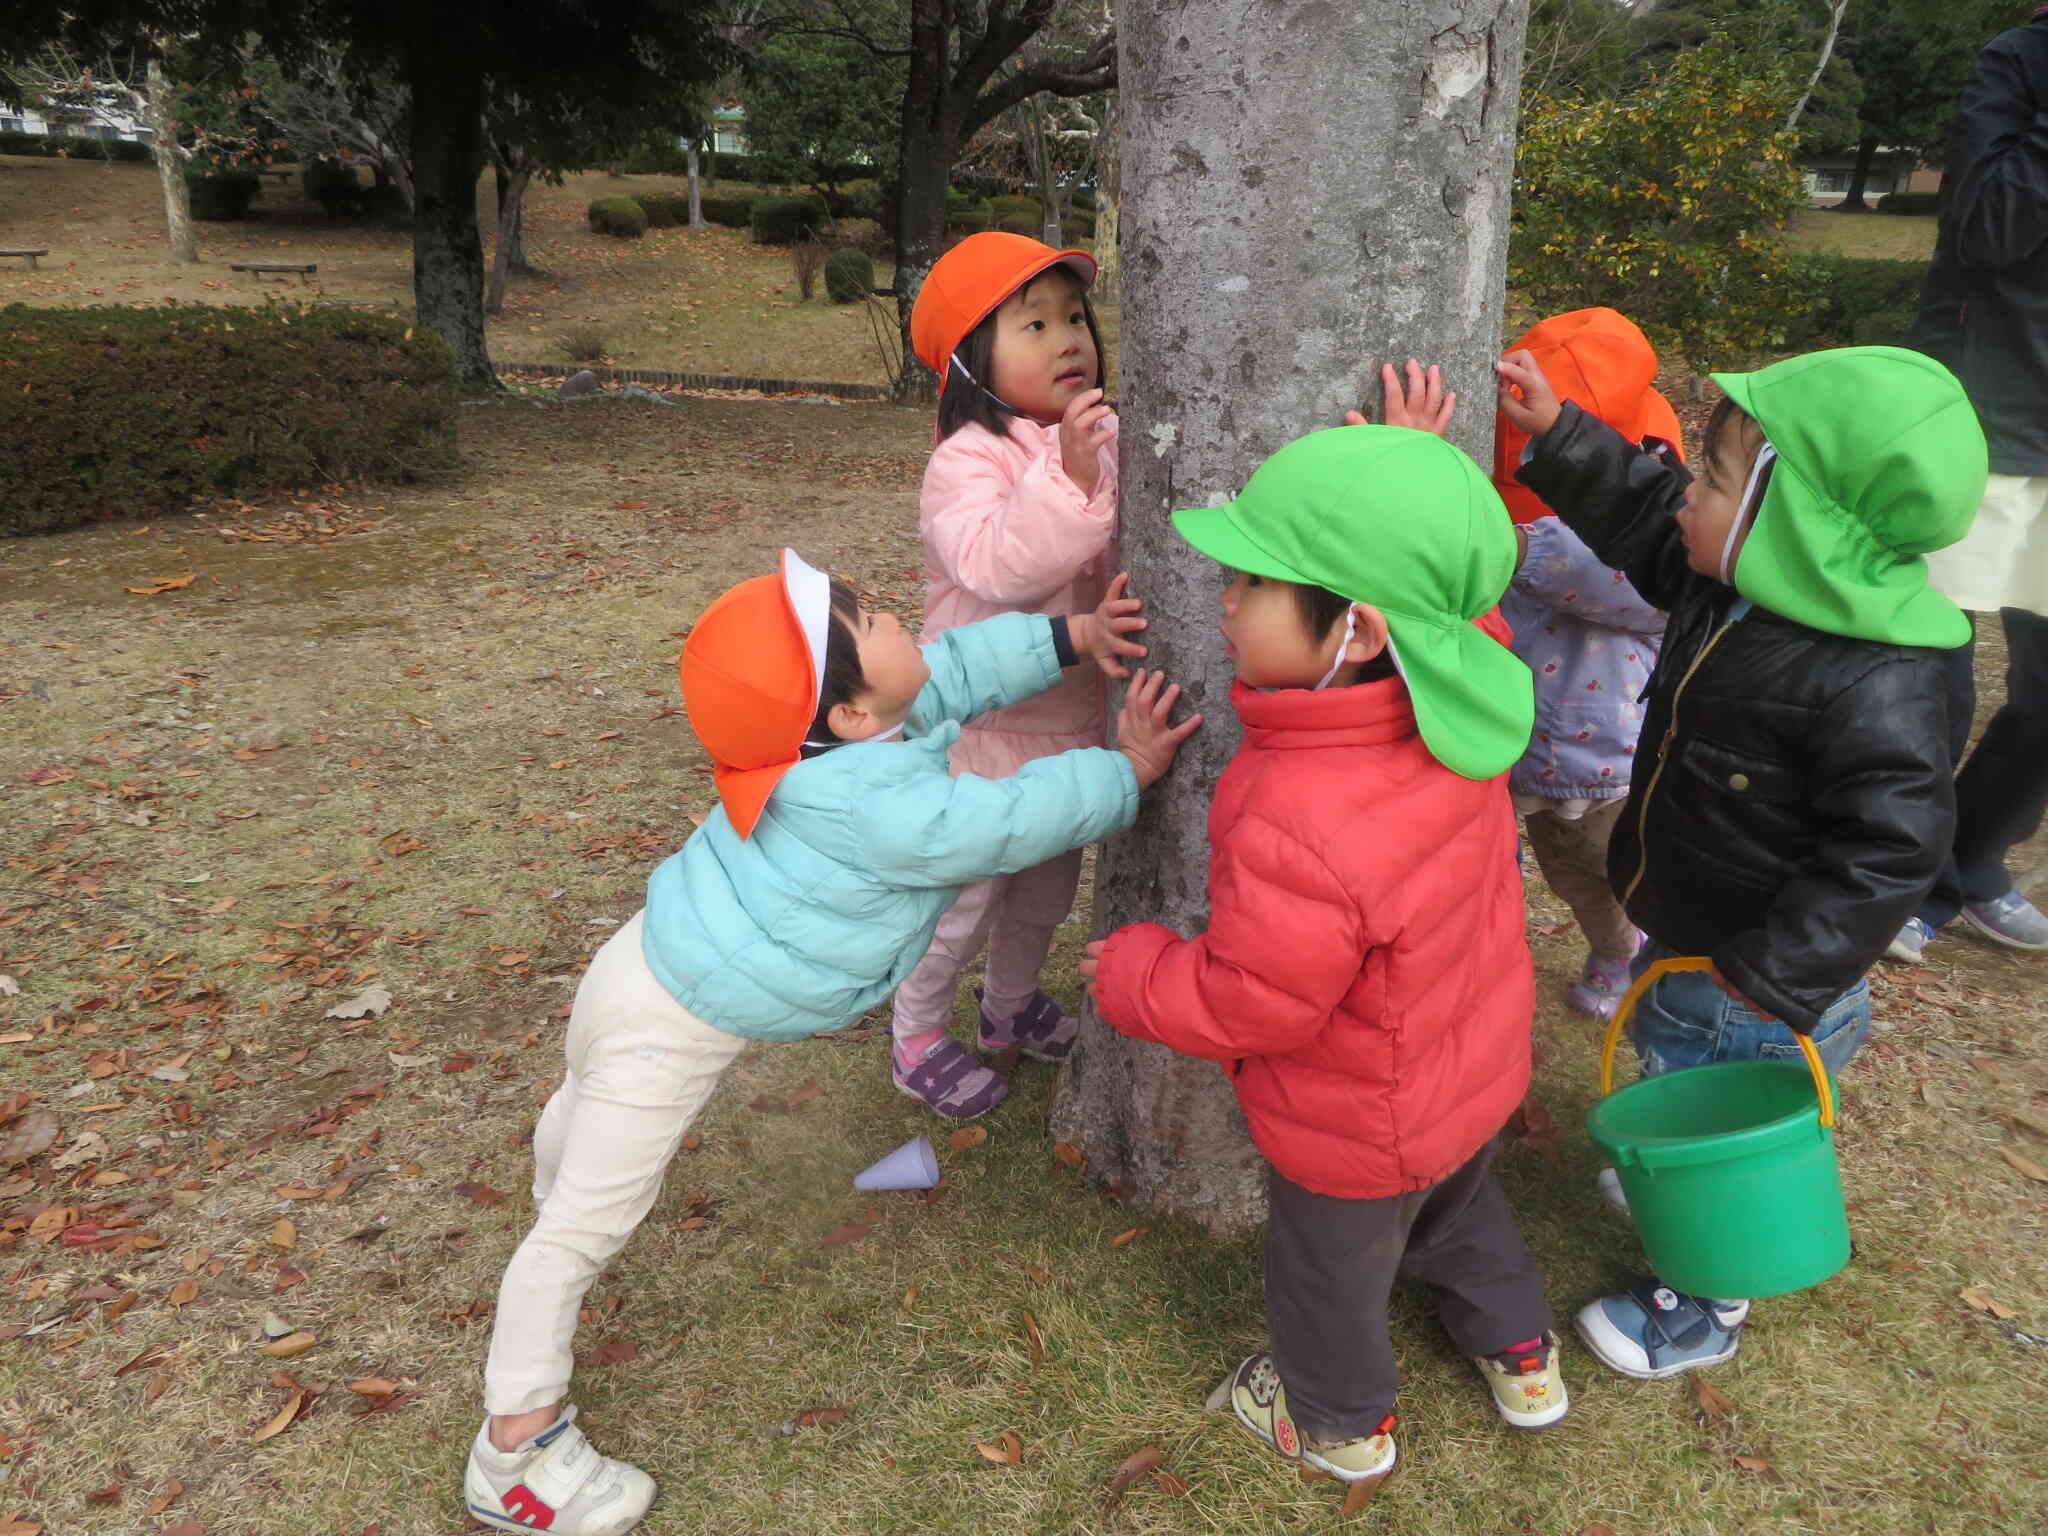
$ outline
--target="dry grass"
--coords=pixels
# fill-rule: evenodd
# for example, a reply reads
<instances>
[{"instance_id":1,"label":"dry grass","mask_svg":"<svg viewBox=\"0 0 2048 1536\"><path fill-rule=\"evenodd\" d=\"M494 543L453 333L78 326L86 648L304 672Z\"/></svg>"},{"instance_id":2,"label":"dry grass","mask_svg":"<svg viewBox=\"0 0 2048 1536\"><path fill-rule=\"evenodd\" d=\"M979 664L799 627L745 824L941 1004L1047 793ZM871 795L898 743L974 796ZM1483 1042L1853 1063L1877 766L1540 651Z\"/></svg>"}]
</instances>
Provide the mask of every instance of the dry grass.
<instances>
[{"instance_id":1,"label":"dry grass","mask_svg":"<svg viewBox=\"0 0 2048 1536\"><path fill-rule=\"evenodd\" d=\"M1794 214L1789 232L1790 243L1796 248L1817 250L1850 256L1924 262L1933 255L1937 222L1933 216L1900 216L1880 214L1840 214L1825 210L1805 209Z\"/></svg>"},{"instance_id":2,"label":"dry grass","mask_svg":"<svg viewBox=\"0 0 2048 1536\"><path fill-rule=\"evenodd\" d=\"M561 187L534 184L527 196L525 226L527 253L542 275L512 278L504 313L486 322L491 356L502 363L558 361L554 338L572 329L591 328L608 338L607 358L622 366L859 383L887 382L860 305L833 305L822 294L799 301L786 247L754 247L744 229L652 229L641 240L619 240L590 232L583 212L593 198L637 191L682 193L683 179L655 176L615 178L593 173L568 177ZM297 189L266 182L254 221L199 224L203 261L179 268L165 254L157 177L153 167L0 156L0 246L33 245L52 249L36 273L0 269L0 303L56 304L251 303L268 293L305 296L297 280L281 285L228 271L234 261L314 261L320 265L313 293L407 315L413 310L410 234L334 223ZM487 251L495 217L491 180L479 182ZM883 260L875 281L886 288L894 272ZM726 196L736 189L723 182L710 191Z\"/></svg>"}]
</instances>

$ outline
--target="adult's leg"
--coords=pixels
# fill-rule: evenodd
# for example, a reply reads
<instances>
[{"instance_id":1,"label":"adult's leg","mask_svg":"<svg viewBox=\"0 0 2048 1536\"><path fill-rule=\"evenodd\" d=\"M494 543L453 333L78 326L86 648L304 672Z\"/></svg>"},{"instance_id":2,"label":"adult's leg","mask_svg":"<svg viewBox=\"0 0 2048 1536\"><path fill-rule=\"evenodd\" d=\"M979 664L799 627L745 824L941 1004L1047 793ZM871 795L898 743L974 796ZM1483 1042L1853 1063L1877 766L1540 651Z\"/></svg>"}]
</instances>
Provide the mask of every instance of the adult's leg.
<instances>
[{"instance_id":1,"label":"adult's leg","mask_svg":"<svg viewBox=\"0 0 2048 1536\"><path fill-rule=\"evenodd\" d=\"M2013 888L2003 860L2012 848L2037 832L2048 804L2048 617L2017 608L2003 608L2000 613L2008 650L2005 700L1957 778L1957 829L1954 847L1960 894L1966 903L1994 902Z\"/></svg>"}]
</instances>

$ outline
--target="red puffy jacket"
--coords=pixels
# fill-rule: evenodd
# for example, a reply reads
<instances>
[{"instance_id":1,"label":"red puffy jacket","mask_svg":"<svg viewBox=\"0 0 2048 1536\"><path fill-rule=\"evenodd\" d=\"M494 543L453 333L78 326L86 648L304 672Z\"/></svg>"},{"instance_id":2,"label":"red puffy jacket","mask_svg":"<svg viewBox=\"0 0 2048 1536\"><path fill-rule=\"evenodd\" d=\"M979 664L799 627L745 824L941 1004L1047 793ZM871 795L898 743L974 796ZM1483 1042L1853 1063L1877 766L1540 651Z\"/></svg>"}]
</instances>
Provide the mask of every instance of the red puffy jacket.
<instances>
[{"instance_id":1,"label":"red puffy jacket","mask_svg":"<svg viewBox=\"0 0 2048 1536\"><path fill-rule=\"evenodd\" d=\"M1364 1200L1425 1188L1450 1175L1502 1127L1529 1084L1533 985L1514 819L1504 778L1470 782L1437 763L1421 741L1405 684L1395 678L1331 691L1232 689L1245 740L1220 780L1210 814L1210 925L1189 940L1153 923L1115 932L1101 955L1096 984L1101 1015L1119 1031L1226 1064L1259 1151L1288 1179L1316 1193Z\"/></svg>"}]
</instances>

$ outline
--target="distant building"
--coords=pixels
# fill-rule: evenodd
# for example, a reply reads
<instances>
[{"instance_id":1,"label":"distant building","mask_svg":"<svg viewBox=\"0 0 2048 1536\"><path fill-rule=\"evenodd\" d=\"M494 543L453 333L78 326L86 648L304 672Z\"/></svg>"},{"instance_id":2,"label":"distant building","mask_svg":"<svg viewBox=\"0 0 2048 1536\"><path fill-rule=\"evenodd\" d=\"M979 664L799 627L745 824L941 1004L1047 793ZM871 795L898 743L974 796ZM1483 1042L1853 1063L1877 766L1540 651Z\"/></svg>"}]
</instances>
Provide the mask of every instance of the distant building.
<instances>
[{"instance_id":1,"label":"distant building","mask_svg":"<svg viewBox=\"0 0 2048 1536\"><path fill-rule=\"evenodd\" d=\"M0 132L23 133L31 135L126 141L147 144L153 141L153 131L109 100L92 110L40 111L32 107L0 102Z\"/></svg>"},{"instance_id":2,"label":"distant building","mask_svg":"<svg viewBox=\"0 0 2048 1536\"><path fill-rule=\"evenodd\" d=\"M747 116L744 106L734 99L721 102L713 111L713 150L721 154L745 154L750 152L745 132Z\"/></svg>"},{"instance_id":3,"label":"distant building","mask_svg":"<svg viewBox=\"0 0 2048 1536\"><path fill-rule=\"evenodd\" d=\"M1873 159L1865 187L1865 201L1875 203L1895 192L1931 193L1939 190L1941 167L1924 165L1916 151L1900 148L1880 147ZM1812 207L1829 207L1841 202L1850 188L1858 155L1854 147L1842 151L1809 156L1801 165L1806 192Z\"/></svg>"}]
</instances>

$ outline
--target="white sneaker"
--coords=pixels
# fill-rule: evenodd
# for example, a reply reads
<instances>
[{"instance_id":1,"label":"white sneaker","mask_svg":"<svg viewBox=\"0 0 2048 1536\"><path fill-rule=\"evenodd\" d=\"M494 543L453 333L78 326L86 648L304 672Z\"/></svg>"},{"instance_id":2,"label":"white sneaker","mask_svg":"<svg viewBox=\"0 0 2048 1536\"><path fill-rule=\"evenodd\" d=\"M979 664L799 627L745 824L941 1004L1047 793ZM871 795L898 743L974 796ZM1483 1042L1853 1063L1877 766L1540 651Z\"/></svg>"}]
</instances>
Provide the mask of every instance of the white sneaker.
<instances>
[{"instance_id":1,"label":"white sneaker","mask_svg":"<svg viewBox=\"0 0 2048 1536\"><path fill-rule=\"evenodd\" d=\"M570 1405L552 1425L510 1453L497 1451L488 1440L488 1418L472 1444L464 1479L467 1513L486 1526L518 1532L545 1530L556 1536L622 1536L638 1524L655 1498L656 1485L646 1473L628 1463L599 1455L574 1423L577 1409Z\"/></svg>"},{"instance_id":2,"label":"white sneaker","mask_svg":"<svg viewBox=\"0 0 2048 1536\"><path fill-rule=\"evenodd\" d=\"M1630 1205L1615 1168L1606 1166L1599 1171L1596 1181L1600 1195L1610 1207L1625 1217L1630 1215Z\"/></svg>"}]
</instances>

